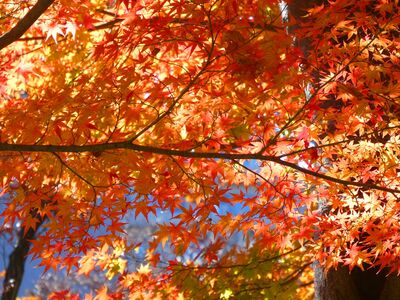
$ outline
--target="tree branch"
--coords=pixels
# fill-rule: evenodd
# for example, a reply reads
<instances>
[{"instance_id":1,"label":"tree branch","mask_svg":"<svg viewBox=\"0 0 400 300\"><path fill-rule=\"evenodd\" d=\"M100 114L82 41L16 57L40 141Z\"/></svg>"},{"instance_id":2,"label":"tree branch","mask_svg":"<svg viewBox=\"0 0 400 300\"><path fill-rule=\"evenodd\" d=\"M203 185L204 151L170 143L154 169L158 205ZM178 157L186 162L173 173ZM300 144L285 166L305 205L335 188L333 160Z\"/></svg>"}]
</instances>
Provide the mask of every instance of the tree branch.
<instances>
[{"instance_id":1,"label":"tree branch","mask_svg":"<svg viewBox=\"0 0 400 300\"><path fill-rule=\"evenodd\" d=\"M21 20L9 31L1 36L0 37L0 50L6 47L20 38L33 24L47 9L55 0L38 0L37 2Z\"/></svg>"},{"instance_id":2,"label":"tree branch","mask_svg":"<svg viewBox=\"0 0 400 300\"><path fill-rule=\"evenodd\" d=\"M347 139L334 142L325 144L321 144L316 146L312 146L307 148L301 149L283 154L277 157L282 158L294 155L312 150L316 149L320 149L348 143L352 141L355 142L364 141L366 137L367 138L372 136L375 134L381 133L385 131L389 131L393 129L399 129L400 125L396 125L398 126L390 126L372 131L373 132L368 132L358 136L354 136L350 137Z\"/></svg>"},{"instance_id":3,"label":"tree branch","mask_svg":"<svg viewBox=\"0 0 400 300\"><path fill-rule=\"evenodd\" d=\"M100 152L110 150L122 149L163 155L184 157L189 158L217 159L236 160L242 159L249 160L253 159L263 161L267 161L279 164L301 172L310 176L346 186L352 186L383 191L391 193L400 194L400 189L394 189L373 184L369 184L358 181L353 181L345 180L326 175L315 171L304 168L294 163L283 160L279 157L260 154L261 153L237 153L215 152L197 152L189 150L181 150L167 149L151 146L139 145L127 141L121 142L86 145L36 145L18 144L0 143L0 152L8 151L27 152L52 152L56 153L65 152L73 153L94 152Z\"/></svg>"}]
</instances>

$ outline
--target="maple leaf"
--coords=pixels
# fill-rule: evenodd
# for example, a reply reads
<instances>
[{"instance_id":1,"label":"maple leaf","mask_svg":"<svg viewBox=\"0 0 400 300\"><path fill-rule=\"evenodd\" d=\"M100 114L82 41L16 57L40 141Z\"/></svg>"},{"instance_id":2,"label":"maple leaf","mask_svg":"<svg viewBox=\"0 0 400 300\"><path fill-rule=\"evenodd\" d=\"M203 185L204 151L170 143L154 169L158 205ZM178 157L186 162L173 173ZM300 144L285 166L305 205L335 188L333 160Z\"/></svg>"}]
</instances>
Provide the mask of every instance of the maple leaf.
<instances>
[{"instance_id":1,"label":"maple leaf","mask_svg":"<svg viewBox=\"0 0 400 300\"><path fill-rule=\"evenodd\" d=\"M126 233L123 227L128 223L124 222L120 222L116 220L113 220L111 224L111 225L108 226L108 230L112 231L110 232L115 232Z\"/></svg>"},{"instance_id":2,"label":"maple leaf","mask_svg":"<svg viewBox=\"0 0 400 300\"><path fill-rule=\"evenodd\" d=\"M108 288L104 286L105 287L103 287L97 291L97 295L94 298L94 300L112 300L112 297L108 295Z\"/></svg>"},{"instance_id":3,"label":"maple leaf","mask_svg":"<svg viewBox=\"0 0 400 300\"><path fill-rule=\"evenodd\" d=\"M45 26L43 30L46 34L46 41L50 38L48 37L52 37L56 44L57 43L58 43L57 39L57 35L65 36L64 32L63 31L63 27L62 25L52 24L54 25Z\"/></svg>"},{"instance_id":4,"label":"maple leaf","mask_svg":"<svg viewBox=\"0 0 400 300\"><path fill-rule=\"evenodd\" d=\"M112 259L112 260L108 265L106 275L105 275L108 280L112 280L112 279L115 275L119 273L123 273L126 267L127 262L125 259L119 258L115 258L117 259Z\"/></svg>"},{"instance_id":5,"label":"maple leaf","mask_svg":"<svg viewBox=\"0 0 400 300\"><path fill-rule=\"evenodd\" d=\"M29 216L25 218L24 223L24 234L26 235L27 232L31 229L35 230L37 225L39 222L37 218L30 216Z\"/></svg>"},{"instance_id":6,"label":"maple leaf","mask_svg":"<svg viewBox=\"0 0 400 300\"><path fill-rule=\"evenodd\" d=\"M198 0L192 1L87 1L29 1L22 3L2 3L0 85L2 100L0 104L0 165L3 232L9 234L21 223L20 240L33 234L38 240L28 239L25 249L45 267L88 275L99 271L115 285L115 295L105 288L98 289L96 299L127 298L178 298L231 298L239 294L245 298L309 299L312 294L312 271L308 264L318 259L328 275L331 267L358 268L360 272L398 271L398 227L400 182L398 174L400 134L399 123L399 60L397 4L393 1L287 1L287 8L282 8L277 1ZM132 257L147 257L138 262L140 266L125 257L131 250L124 241L129 234L130 222L138 222L152 230ZM54 297L75 297L66 290ZM40 222L31 214L35 210L46 222ZM345 279L343 273L340 282L358 282Z\"/></svg>"},{"instance_id":7,"label":"maple leaf","mask_svg":"<svg viewBox=\"0 0 400 300\"><path fill-rule=\"evenodd\" d=\"M142 263L139 268L137 270L138 273L142 275L147 275L151 273L152 272L150 268L149 264L143 265Z\"/></svg>"},{"instance_id":8,"label":"maple leaf","mask_svg":"<svg viewBox=\"0 0 400 300\"><path fill-rule=\"evenodd\" d=\"M83 256L79 262L79 269L78 273L87 275L93 270L96 265L96 260L93 252L90 252L86 254L84 258Z\"/></svg>"},{"instance_id":9,"label":"maple leaf","mask_svg":"<svg viewBox=\"0 0 400 300\"><path fill-rule=\"evenodd\" d=\"M79 294L72 294L68 291L70 290L62 290L64 291L55 292L51 293L49 297L49 299L54 300L60 300L64 299L73 300L78 300L80 299Z\"/></svg>"},{"instance_id":10,"label":"maple leaf","mask_svg":"<svg viewBox=\"0 0 400 300\"><path fill-rule=\"evenodd\" d=\"M75 39L77 27L76 24L75 24L71 22L67 22L65 26L64 24L65 30L65 35L68 35L70 33L72 35L73 39Z\"/></svg>"},{"instance_id":11,"label":"maple leaf","mask_svg":"<svg viewBox=\"0 0 400 300\"><path fill-rule=\"evenodd\" d=\"M82 23L83 25L86 29L91 29L91 30L95 29L94 23L97 21L94 17L89 14L84 14L82 19Z\"/></svg>"}]
</instances>

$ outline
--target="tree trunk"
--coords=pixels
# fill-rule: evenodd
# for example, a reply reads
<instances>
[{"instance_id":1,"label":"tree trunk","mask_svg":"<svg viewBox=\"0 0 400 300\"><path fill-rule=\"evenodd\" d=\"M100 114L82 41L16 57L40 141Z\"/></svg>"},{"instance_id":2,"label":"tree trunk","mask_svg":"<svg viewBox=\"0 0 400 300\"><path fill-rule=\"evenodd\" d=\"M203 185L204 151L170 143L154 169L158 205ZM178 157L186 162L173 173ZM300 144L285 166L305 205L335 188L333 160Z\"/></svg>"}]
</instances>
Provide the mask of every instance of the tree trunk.
<instances>
[{"instance_id":1,"label":"tree trunk","mask_svg":"<svg viewBox=\"0 0 400 300\"><path fill-rule=\"evenodd\" d=\"M350 272L348 268L344 266L341 266L336 269L330 269L327 273L317 264L314 265L315 277L315 299L318 300L396 300L400 299L400 278L394 274L386 276L384 272L377 273L378 269L371 269L363 271L359 268L355 268Z\"/></svg>"},{"instance_id":2,"label":"tree trunk","mask_svg":"<svg viewBox=\"0 0 400 300\"><path fill-rule=\"evenodd\" d=\"M340 266L336 269L324 270L318 263L314 263L314 272L315 300L400 300L400 277L395 274L388 275L384 270L378 273L378 268L367 268L364 271L359 268L355 268L351 271L345 266ZM296 37L295 30L307 22L306 14L308 9L318 5L324 4L329 5L328 0L292 0L289 4L288 9L290 17L295 19L298 25L290 27L289 30ZM310 48L310 39L296 39L296 44L303 52L304 57L308 56ZM318 81L318 74L314 74L316 81Z\"/></svg>"},{"instance_id":3,"label":"tree trunk","mask_svg":"<svg viewBox=\"0 0 400 300\"><path fill-rule=\"evenodd\" d=\"M9 257L9 260L7 268L3 285L3 289L2 293L1 300L15 300L17 297L19 289L23 279L25 264L26 259L31 246L31 241L36 238L36 234L38 230L45 220L46 219L40 216L35 212L32 212L32 215L38 219L38 222L35 229L31 228L25 233L25 228L21 226L18 236L18 241L17 245L11 253Z\"/></svg>"}]
</instances>

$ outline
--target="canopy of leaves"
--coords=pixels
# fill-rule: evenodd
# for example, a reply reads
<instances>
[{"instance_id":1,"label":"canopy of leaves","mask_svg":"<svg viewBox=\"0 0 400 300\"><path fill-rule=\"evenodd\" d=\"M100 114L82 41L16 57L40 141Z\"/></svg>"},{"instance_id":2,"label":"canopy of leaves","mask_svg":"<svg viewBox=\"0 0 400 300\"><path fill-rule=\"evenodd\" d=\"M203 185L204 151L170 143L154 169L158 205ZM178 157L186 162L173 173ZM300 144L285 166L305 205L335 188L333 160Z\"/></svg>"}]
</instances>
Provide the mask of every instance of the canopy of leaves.
<instances>
[{"instance_id":1,"label":"canopy of leaves","mask_svg":"<svg viewBox=\"0 0 400 300\"><path fill-rule=\"evenodd\" d=\"M315 259L328 268L342 263L354 267L369 264L399 272L400 117L400 45L397 1L338 0L310 9L302 20L282 17L288 11L276 0L176 0L152 1L60 0L52 2L28 30L0 49L0 171L2 199L2 228L9 228L20 221L26 232L45 220L41 234L33 243L31 253L47 269L67 268L86 274L99 269L116 284L112 291L105 286L97 291L97 299L155 297L167 295L177 299L195 294L199 298L225 298L285 292L284 285L294 281L301 285L310 282L309 264ZM144 244L125 237L124 226L131 216L152 220L167 211L170 217L159 222L152 240ZM37 1L7 1L0 4L0 33L11 33ZM145 254L144 264L132 270L125 256L130 250ZM61 291L52 298L59 299L69 293ZM231 244L233 237L244 242ZM166 261L162 251L170 251ZM297 290L305 297L307 290Z\"/></svg>"}]
</instances>

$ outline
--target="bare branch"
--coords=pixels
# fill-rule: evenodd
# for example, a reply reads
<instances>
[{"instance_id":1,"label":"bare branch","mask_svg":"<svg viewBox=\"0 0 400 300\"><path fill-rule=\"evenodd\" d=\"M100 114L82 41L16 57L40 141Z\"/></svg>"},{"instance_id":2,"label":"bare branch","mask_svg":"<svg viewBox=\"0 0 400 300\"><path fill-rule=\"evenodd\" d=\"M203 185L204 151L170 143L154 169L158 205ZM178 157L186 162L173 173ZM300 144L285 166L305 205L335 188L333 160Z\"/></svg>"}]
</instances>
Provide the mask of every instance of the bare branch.
<instances>
[{"instance_id":1,"label":"bare branch","mask_svg":"<svg viewBox=\"0 0 400 300\"><path fill-rule=\"evenodd\" d=\"M295 163L289 162L275 156L264 155L259 153L237 153L215 152L199 152L188 150L184 150L166 149L157 147L134 144L129 141L121 142L86 145L36 145L16 144L0 143L0 152L7 151L30 152L52 152L56 153L65 152L75 153L90 152L100 152L110 150L122 149L163 155L184 157L189 158L218 159L225 159L230 161L243 159L248 160L252 159L271 162L285 166L316 178L346 186L352 186L383 191L396 194L400 194L400 190L374 184L369 184L358 181L345 180L326 175L300 166Z\"/></svg>"},{"instance_id":2,"label":"bare branch","mask_svg":"<svg viewBox=\"0 0 400 300\"><path fill-rule=\"evenodd\" d=\"M47 9L55 0L39 0L29 11L11 30L4 34L0 38L0 50L6 47L20 38L33 24Z\"/></svg>"}]
</instances>

